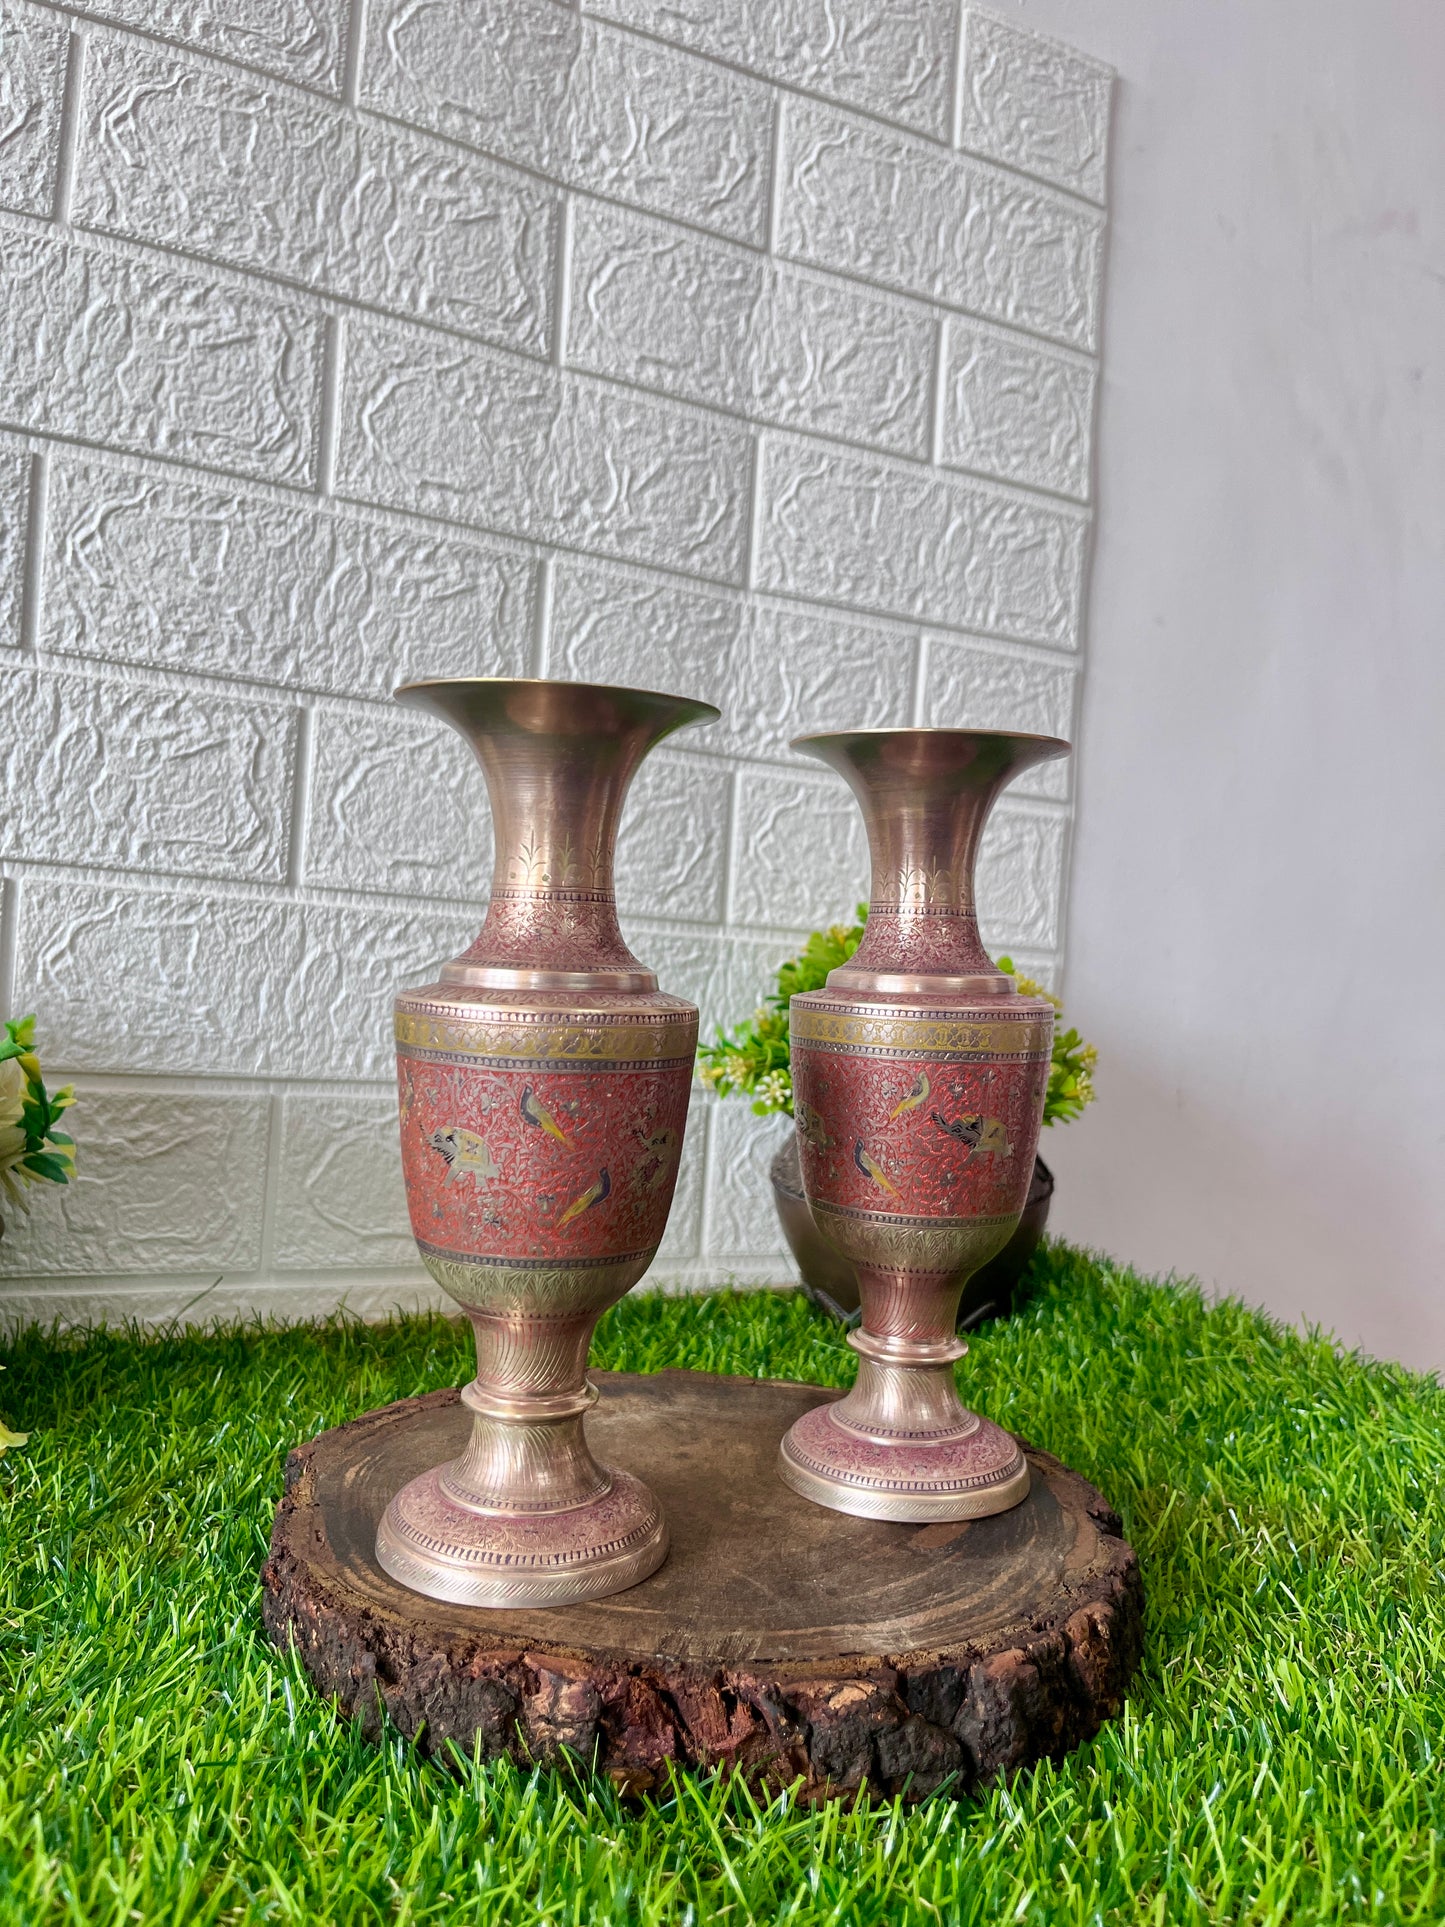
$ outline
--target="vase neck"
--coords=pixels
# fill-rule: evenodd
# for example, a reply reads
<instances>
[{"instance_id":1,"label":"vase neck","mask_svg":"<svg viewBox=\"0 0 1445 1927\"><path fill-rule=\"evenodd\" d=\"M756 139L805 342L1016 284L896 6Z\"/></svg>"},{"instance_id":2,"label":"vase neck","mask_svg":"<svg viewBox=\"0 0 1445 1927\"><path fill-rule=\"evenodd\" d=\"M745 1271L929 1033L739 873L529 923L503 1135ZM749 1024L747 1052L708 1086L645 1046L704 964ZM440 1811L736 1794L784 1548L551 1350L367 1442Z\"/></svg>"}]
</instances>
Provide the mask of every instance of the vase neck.
<instances>
[{"instance_id":1,"label":"vase neck","mask_svg":"<svg viewBox=\"0 0 1445 1927\"><path fill-rule=\"evenodd\" d=\"M557 682L460 679L403 686L397 698L443 717L466 737L484 770L492 808L495 860L488 912L475 943L441 970L441 981L494 989L646 991L657 989L657 978L630 952L618 924L614 884L614 843L631 778L650 749L677 727L714 718L719 712L703 702L633 690Z\"/></svg>"},{"instance_id":2,"label":"vase neck","mask_svg":"<svg viewBox=\"0 0 1445 1927\"><path fill-rule=\"evenodd\" d=\"M1006 997L1015 994L1012 980L995 966L980 940L975 901L975 863L987 820L1000 792L1024 768L1068 750L1058 739L1001 732L919 729L860 732L799 739L794 746L826 761L847 779L863 810L870 848L872 881L866 932L854 958L828 975L829 988L887 994L963 994Z\"/></svg>"}]
</instances>

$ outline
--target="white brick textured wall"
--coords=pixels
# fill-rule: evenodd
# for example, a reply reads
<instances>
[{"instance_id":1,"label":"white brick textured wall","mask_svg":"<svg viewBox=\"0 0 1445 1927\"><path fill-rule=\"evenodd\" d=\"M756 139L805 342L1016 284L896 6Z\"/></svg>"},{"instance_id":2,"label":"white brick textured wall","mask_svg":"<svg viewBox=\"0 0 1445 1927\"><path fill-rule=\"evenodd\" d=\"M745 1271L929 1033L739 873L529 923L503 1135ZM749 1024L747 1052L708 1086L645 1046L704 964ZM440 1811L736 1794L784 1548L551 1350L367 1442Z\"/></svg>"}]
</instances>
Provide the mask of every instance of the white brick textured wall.
<instances>
[{"instance_id":1,"label":"white brick textured wall","mask_svg":"<svg viewBox=\"0 0 1445 1927\"><path fill-rule=\"evenodd\" d=\"M455 738L387 705L393 683L423 674L546 674L665 687L715 699L725 719L660 751L638 780L621 840L618 886L633 946L713 1024L747 1014L809 925L848 914L867 883L862 827L842 785L786 747L799 730L924 720L1070 731L1082 642L1110 76L1090 58L950 0L493 0L0 0L0 1000L8 1012L38 1011L52 1072L78 1081L82 1180L0 1241L0 1306L11 1316L299 1314L344 1298L364 1313L427 1296L404 1222L389 1078L389 1001L472 935L482 911L491 839L481 779ZM762 1178L778 1125L699 1098L658 1279L686 1284L787 1275ZM1073 777L1054 764L1022 781L990 831L980 876L988 933L1048 978L1058 975Z\"/></svg>"}]
</instances>

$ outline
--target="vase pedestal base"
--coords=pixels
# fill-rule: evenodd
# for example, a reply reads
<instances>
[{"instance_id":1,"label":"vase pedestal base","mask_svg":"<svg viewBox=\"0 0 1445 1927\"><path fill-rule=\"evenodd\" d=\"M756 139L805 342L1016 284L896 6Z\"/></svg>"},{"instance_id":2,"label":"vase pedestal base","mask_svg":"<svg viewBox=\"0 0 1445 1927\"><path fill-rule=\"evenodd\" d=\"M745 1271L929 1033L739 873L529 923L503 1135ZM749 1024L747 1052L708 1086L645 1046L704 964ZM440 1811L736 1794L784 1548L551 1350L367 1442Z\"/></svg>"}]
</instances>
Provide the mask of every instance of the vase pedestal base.
<instances>
[{"instance_id":1,"label":"vase pedestal base","mask_svg":"<svg viewBox=\"0 0 1445 1927\"><path fill-rule=\"evenodd\" d=\"M910 1523L979 1519L1011 1510L1025 1499L1030 1488L1027 1460L1013 1435L961 1405L954 1380L953 1365L968 1352L968 1345L951 1334L957 1287L946 1298L945 1336L904 1337L855 1329L847 1343L860 1355L856 1384L841 1400L816 1407L791 1426L780 1446L779 1474L801 1496L830 1509L865 1518ZM870 1300L865 1286L865 1321Z\"/></svg>"},{"instance_id":2,"label":"vase pedestal base","mask_svg":"<svg viewBox=\"0 0 1445 1927\"><path fill-rule=\"evenodd\" d=\"M612 1471L607 1489L586 1504L552 1512L499 1514L479 1511L458 1502L445 1488L446 1465L415 1477L390 1500L377 1530L375 1552L379 1567L400 1583L428 1598L460 1605L499 1608L562 1606L597 1599L639 1584L661 1565L668 1552L667 1526L649 1489L630 1474Z\"/></svg>"},{"instance_id":3,"label":"vase pedestal base","mask_svg":"<svg viewBox=\"0 0 1445 1927\"><path fill-rule=\"evenodd\" d=\"M864 1518L916 1523L983 1518L1011 1510L1028 1496L1030 1478L1027 1460L1013 1437L987 1419L965 1412L968 1423L958 1434L941 1438L870 1438L839 1419L839 1406L820 1406L797 1421L781 1443L779 1475L800 1496L833 1510Z\"/></svg>"}]
</instances>

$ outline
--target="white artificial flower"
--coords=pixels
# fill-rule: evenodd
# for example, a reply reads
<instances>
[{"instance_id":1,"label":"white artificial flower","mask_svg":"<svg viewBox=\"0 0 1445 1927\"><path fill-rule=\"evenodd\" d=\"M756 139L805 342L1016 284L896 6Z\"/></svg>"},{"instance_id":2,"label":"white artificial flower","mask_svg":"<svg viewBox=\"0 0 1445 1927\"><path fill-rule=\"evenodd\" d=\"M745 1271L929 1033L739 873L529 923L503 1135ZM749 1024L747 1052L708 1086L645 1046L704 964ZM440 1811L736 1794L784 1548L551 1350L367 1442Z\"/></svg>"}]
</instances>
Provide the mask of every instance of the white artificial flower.
<instances>
[{"instance_id":1,"label":"white artificial flower","mask_svg":"<svg viewBox=\"0 0 1445 1927\"><path fill-rule=\"evenodd\" d=\"M28 1082L17 1058L12 1058L0 1063L0 1191L9 1198L11 1204L23 1211L28 1207L22 1188L12 1172L26 1150L26 1137L23 1125L22 1105Z\"/></svg>"}]
</instances>

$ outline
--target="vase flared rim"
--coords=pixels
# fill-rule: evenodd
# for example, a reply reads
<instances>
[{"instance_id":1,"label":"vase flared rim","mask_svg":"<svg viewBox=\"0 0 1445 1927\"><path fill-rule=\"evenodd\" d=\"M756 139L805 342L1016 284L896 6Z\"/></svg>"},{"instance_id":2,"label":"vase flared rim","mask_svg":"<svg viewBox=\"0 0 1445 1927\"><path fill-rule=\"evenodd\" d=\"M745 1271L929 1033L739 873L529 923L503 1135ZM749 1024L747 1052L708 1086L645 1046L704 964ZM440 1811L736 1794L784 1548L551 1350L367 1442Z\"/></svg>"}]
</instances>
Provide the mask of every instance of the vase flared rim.
<instances>
[{"instance_id":1,"label":"vase flared rim","mask_svg":"<svg viewBox=\"0 0 1445 1927\"><path fill-rule=\"evenodd\" d=\"M1039 733L998 729L924 725L918 726L870 727L806 733L790 739L790 747L799 750L826 744L838 744L861 739L877 740L890 739L901 741L911 738L939 739L952 737L972 742L991 741L1028 744L1055 754L1071 753L1073 746L1069 740Z\"/></svg>"},{"instance_id":2,"label":"vase flared rim","mask_svg":"<svg viewBox=\"0 0 1445 1927\"><path fill-rule=\"evenodd\" d=\"M650 704L667 705L680 712L679 721L696 724L719 720L722 713L718 707L704 699L632 686L593 683L561 678L464 676L420 678L397 685L392 692L393 699L404 702L412 695L468 689L483 691L539 689L569 690L596 697L612 699L641 699Z\"/></svg>"}]
</instances>

